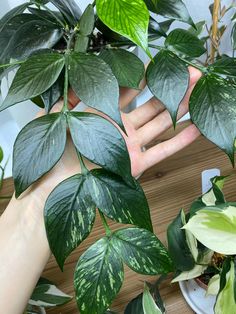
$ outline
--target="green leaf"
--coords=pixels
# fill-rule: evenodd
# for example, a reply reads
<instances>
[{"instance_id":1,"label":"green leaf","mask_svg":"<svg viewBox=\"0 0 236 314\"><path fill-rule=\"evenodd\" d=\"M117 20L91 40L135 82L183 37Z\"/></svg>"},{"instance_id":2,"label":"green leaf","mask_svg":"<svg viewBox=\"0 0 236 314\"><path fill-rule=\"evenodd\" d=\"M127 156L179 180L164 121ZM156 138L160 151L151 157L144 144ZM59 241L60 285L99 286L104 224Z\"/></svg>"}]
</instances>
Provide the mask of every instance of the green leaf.
<instances>
[{"instance_id":1,"label":"green leaf","mask_svg":"<svg viewBox=\"0 0 236 314\"><path fill-rule=\"evenodd\" d=\"M100 58L96 56L91 54L75 53L71 53L69 57L69 77L70 83L73 89L77 95L85 104L98 110L105 113L113 119L120 125L122 125L118 104L119 100L119 88L118 83L116 79L109 66Z\"/></svg>"},{"instance_id":2,"label":"green leaf","mask_svg":"<svg viewBox=\"0 0 236 314\"><path fill-rule=\"evenodd\" d=\"M79 24L79 31L82 35L87 36L88 36L93 32L95 21L94 9L92 5L90 3L85 10L82 16L81 17Z\"/></svg>"},{"instance_id":3,"label":"green leaf","mask_svg":"<svg viewBox=\"0 0 236 314\"><path fill-rule=\"evenodd\" d=\"M171 257L174 263L176 269L182 271L188 271L194 268L195 262L188 245L187 243L185 231L181 229L184 225L182 217L182 215L184 215L183 211L180 211L179 215L175 218L173 222L168 226L167 234L168 244L168 250Z\"/></svg>"},{"instance_id":4,"label":"green leaf","mask_svg":"<svg viewBox=\"0 0 236 314\"><path fill-rule=\"evenodd\" d=\"M86 179L83 175L76 175L70 178L69 178L58 185L49 196L45 205L44 213L47 236L51 250L55 257L59 266L63 270L64 263L66 259L74 249L78 247L81 242L89 235L92 229L96 213L96 208L89 194L90 194L88 188L84 187Z\"/></svg>"},{"instance_id":5,"label":"green leaf","mask_svg":"<svg viewBox=\"0 0 236 314\"><path fill-rule=\"evenodd\" d=\"M142 48L150 55L148 47L148 35L149 13L145 4L142 0L138 0L131 2L128 0L97 0L96 3L97 13L102 22L108 26L112 30L129 39Z\"/></svg>"},{"instance_id":6,"label":"green leaf","mask_svg":"<svg viewBox=\"0 0 236 314\"><path fill-rule=\"evenodd\" d=\"M147 70L147 84L150 90L156 98L158 98L166 107L170 113L175 126L179 106L187 91L189 84L189 72L187 67L183 61L178 58L175 54L169 51L165 50L161 50L154 58L154 63L150 63Z\"/></svg>"},{"instance_id":7,"label":"green leaf","mask_svg":"<svg viewBox=\"0 0 236 314\"><path fill-rule=\"evenodd\" d=\"M204 44L199 38L188 31L183 29L174 29L168 36L165 41L165 46L169 49L173 50L180 53L193 58L198 57L205 53L206 51Z\"/></svg>"},{"instance_id":8,"label":"green leaf","mask_svg":"<svg viewBox=\"0 0 236 314\"><path fill-rule=\"evenodd\" d=\"M206 207L198 211L188 222L183 228L190 231L197 239L200 242L205 246L215 252L227 255L231 255L236 254L236 244L234 239L236 234L236 207L225 204L225 208L223 210L217 206L213 207Z\"/></svg>"},{"instance_id":9,"label":"green leaf","mask_svg":"<svg viewBox=\"0 0 236 314\"><path fill-rule=\"evenodd\" d=\"M19 134L14 145L13 158L13 174L16 192L16 197L19 197L21 193L25 191L29 186L40 178L50 170L60 159L64 151L66 142L66 119L64 115L59 113L49 114L32 121L23 128Z\"/></svg>"},{"instance_id":10,"label":"green leaf","mask_svg":"<svg viewBox=\"0 0 236 314\"><path fill-rule=\"evenodd\" d=\"M80 18L82 13L80 9L74 0L50 0L51 3L59 10L69 23L71 25L76 25L78 22Z\"/></svg>"},{"instance_id":11,"label":"green leaf","mask_svg":"<svg viewBox=\"0 0 236 314\"><path fill-rule=\"evenodd\" d=\"M50 283L48 283L45 279L45 283L43 280L37 284L30 299L28 303L29 304L33 306L46 307L55 307L69 302L73 298L59 290L54 284Z\"/></svg>"},{"instance_id":12,"label":"green leaf","mask_svg":"<svg viewBox=\"0 0 236 314\"><path fill-rule=\"evenodd\" d=\"M76 293L76 297L81 314L102 314L106 311L110 304L116 296L120 289L123 281L124 274L122 261L119 256L113 248L110 240L106 237L104 237L91 246L80 258L76 267L74 281Z\"/></svg>"},{"instance_id":13,"label":"green leaf","mask_svg":"<svg viewBox=\"0 0 236 314\"><path fill-rule=\"evenodd\" d=\"M206 296L213 295L214 295L214 296L218 294L220 287L220 276L221 275L217 274L213 276L210 280L208 284L206 295Z\"/></svg>"},{"instance_id":14,"label":"green leaf","mask_svg":"<svg viewBox=\"0 0 236 314\"><path fill-rule=\"evenodd\" d=\"M78 33L76 36L75 46L74 50L75 52L86 53L88 48L89 42L90 40L88 36L85 36Z\"/></svg>"},{"instance_id":15,"label":"green leaf","mask_svg":"<svg viewBox=\"0 0 236 314\"><path fill-rule=\"evenodd\" d=\"M24 12L27 7L28 7L29 3L28 2L23 4L22 4L14 8L5 14L0 20L0 32L2 32L2 31L5 26L9 21L10 20L14 17Z\"/></svg>"},{"instance_id":16,"label":"green leaf","mask_svg":"<svg viewBox=\"0 0 236 314\"><path fill-rule=\"evenodd\" d=\"M111 67L113 73L117 79L119 86L132 88L139 89L139 85L145 74L145 70L143 62L136 56L132 53L122 49L106 49L101 52L99 56Z\"/></svg>"},{"instance_id":17,"label":"green leaf","mask_svg":"<svg viewBox=\"0 0 236 314\"><path fill-rule=\"evenodd\" d=\"M214 74L210 74L201 78L197 83L192 93L190 100L190 114L193 122L204 136L214 143L220 148L227 153L233 165L234 163L234 145L236 133L236 113L235 109L236 95L236 87L226 80Z\"/></svg>"},{"instance_id":18,"label":"green leaf","mask_svg":"<svg viewBox=\"0 0 236 314\"><path fill-rule=\"evenodd\" d=\"M219 58L216 62L209 66L209 70L212 72L220 74L226 75L227 77L236 78L236 58L232 58L227 56L225 56L220 59Z\"/></svg>"},{"instance_id":19,"label":"green leaf","mask_svg":"<svg viewBox=\"0 0 236 314\"><path fill-rule=\"evenodd\" d=\"M136 272L141 274L150 275L154 275L168 273L172 271L172 263L167 251L163 245L157 237L152 233L144 229L134 228L125 228L117 231L113 233L112 239L112 243L116 250L118 254L129 267Z\"/></svg>"},{"instance_id":20,"label":"green leaf","mask_svg":"<svg viewBox=\"0 0 236 314\"><path fill-rule=\"evenodd\" d=\"M155 302L151 294L147 285L145 283L143 297L142 301L144 314L162 314L162 312L158 307Z\"/></svg>"},{"instance_id":21,"label":"green leaf","mask_svg":"<svg viewBox=\"0 0 236 314\"><path fill-rule=\"evenodd\" d=\"M143 293L140 294L135 298L129 302L129 303L125 309L124 314L144 314L143 309L142 303Z\"/></svg>"},{"instance_id":22,"label":"green leaf","mask_svg":"<svg viewBox=\"0 0 236 314\"><path fill-rule=\"evenodd\" d=\"M168 18L171 18L182 21L191 25L194 26L194 22L190 16L188 11L185 5L182 0L144 0L147 5L148 9L152 11L153 12Z\"/></svg>"},{"instance_id":23,"label":"green leaf","mask_svg":"<svg viewBox=\"0 0 236 314\"><path fill-rule=\"evenodd\" d=\"M93 201L100 210L108 217L118 222L125 224L132 224L148 230L152 231L152 224L148 204L144 193L140 185L136 181L136 188L131 188L126 185L124 181L119 177L105 170L99 169L91 171L87 179L86 186L89 187L89 193Z\"/></svg>"},{"instance_id":24,"label":"green leaf","mask_svg":"<svg viewBox=\"0 0 236 314\"><path fill-rule=\"evenodd\" d=\"M133 186L133 179L131 175L131 168L130 159L124 139L116 127L109 121L97 115L89 113L78 113L72 112L68 114L68 122L73 142L77 149L81 154L92 162L106 169L107 170L119 175L128 183Z\"/></svg>"},{"instance_id":25,"label":"green leaf","mask_svg":"<svg viewBox=\"0 0 236 314\"><path fill-rule=\"evenodd\" d=\"M0 163L3 161L4 155L2 147L0 145Z\"/></svg>"},{"instance_id":26,"label":"green leaf","mask_svg":"<svg viewBox=\"0 0 236 314\"><path fill-rule=\"evenodd\" d=\"M57 26L61 26L61 23L63 23L65 23L64 19L60 12L56 11L51 11L53 10L47 11L43 9L39 9L30 7L28 9L35 17L35 15L42 20L45 20L53 23L59 25ZM61 21L62 22L60 23L59 21Z\"/></svg>"},{"instance_id":27,"label":"green leaf","mask_svg":"<svg viewBox=\"0 0 236 314\"><path fill-rule=\"evenodd\" d=\"M152 41L160 38L161 37L167 37L167 35L166 33L169 29L174 20L172 19L161 22L157 22L154 18L150 17L150 19L148 31L148 37L149 41Z\"/></svg>"},{"instance_id":28,"label":"green leaf","mask_svg":"<svg viewBox=\"0 0 236 314\"><path fill-rule=\"evenodd\" d=\"M200 36L206 26L206 22L204 19L203 21L199 21L199 22L195 24L195 27L191 26L188 30L190 33L198 37L199 36Z\"/></svg>"},{"instance_id":29,"label":"green leaf","mask_svg":"<svg viewBox=\"0 0 236 314\"><path fill-rule=\"evenodd\" d=\"M9 90L8 94L4 101L0 107L0 111L1 111L15 104L35 97L41 94L50 88L57 80L64 66L64 56L58 53L45 53L43 54L38 54L31 57L21 66L16 75Z\"/></svg>"}]
</instances>

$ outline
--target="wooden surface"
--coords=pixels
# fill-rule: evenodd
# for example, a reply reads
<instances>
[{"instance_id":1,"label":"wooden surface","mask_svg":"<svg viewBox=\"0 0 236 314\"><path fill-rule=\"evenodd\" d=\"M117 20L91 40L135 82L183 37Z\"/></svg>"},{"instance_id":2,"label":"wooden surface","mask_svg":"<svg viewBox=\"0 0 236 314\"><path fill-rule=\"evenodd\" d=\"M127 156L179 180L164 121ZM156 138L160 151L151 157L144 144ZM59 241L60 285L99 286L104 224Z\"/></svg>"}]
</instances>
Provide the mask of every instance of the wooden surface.
<instances>
[{"instance_id":1,"label":"wooden surface","mask_svg":"<svg viewBox=\"0 0 236 314\"><path fill-rule=\"evenodd\" d=\"M226 175L235 173L228 159L219 149L202 137L200 137L197 141L187 148L166 160L160 163L148 171L139 179L143 187L149 202L155 232L160 239L166 244L166 230L168 225L177 214L180 208L188 209L192 201L201 194L201 171L211 168L217 168L221 169L221 174ZM49 261L43 274L47 278L53 281L66 293L73 295L73 274L76 263L81 253L89 246L105 233L98 218L94 228L89 238L68 258L66 263L64 273L61 273L53 257ZM119 313L123 313L125 306L130 300L141 292L143 287L143 281L147 279L153 282L157 278L138 275L126 268L124 285L112 306L113 310ZM161 294L166 305L168 314L188 314L193 313L186 303L181 294L177 284L170 285L168 281L161 285ZM79 313L74 300L66 305L56 309L47 311L51 314L74 314ZM235 176L231 176L226 184L225 192L227 200L236 200ZM2 194L7 195L13 191L12 180L6 180ZM173 134L173 130L171 130L160 138L162 141L167 139ZM0 209L4 209L7 203L1 202ZM182 129L185 124L181 124L178 128L178 131ZM114 228L119 228L117 224L111 223Z\"/></svg>"}]
</instances>

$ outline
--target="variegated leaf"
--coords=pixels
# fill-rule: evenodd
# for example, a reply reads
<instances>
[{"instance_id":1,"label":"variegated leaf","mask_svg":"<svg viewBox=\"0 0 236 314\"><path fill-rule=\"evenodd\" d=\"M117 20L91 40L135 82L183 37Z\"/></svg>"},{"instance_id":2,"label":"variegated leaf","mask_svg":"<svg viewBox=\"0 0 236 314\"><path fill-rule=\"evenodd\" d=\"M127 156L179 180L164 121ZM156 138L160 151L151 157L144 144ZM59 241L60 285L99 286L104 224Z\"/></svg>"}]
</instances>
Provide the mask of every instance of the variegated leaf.
<instances>
[{"instance_id":1,"label":"variegated leaf","mask_svg":"<svg viewBox=\"0 0 236 314\"><path fill-rule=\"evenodd\" d=\"M76 295L77 301L81 314L103 314L108 308L110 304L116 296L120 289L123 281L124 272L123 271L123 265L120 257L113 248L111 244L111 240L107 237L104 237L91 246L80 258L76 267L74 282L76 291Z\"/></svg>"},{"instance_id":2,"label":"variegated leaf","mask_svg":"<svg viewBox=\"0 0 236 314\"><path fill-rule=\"evenodd\" d=\"M207 293L206 291L206 296L211 295L217 295L219 291L220 287L220 276L221 275L217 274L211 278L208 284Z\"/></svg>"},{"instance_id":3,"label":"variegated leaf","mask_svg":"<svg viewBox=\"0 0 236 314\"><path fill-rule=\"evenodd\" d=\"M63 269L64 262L69 255L89 234L93 226L96 213L95 206L90 197L89 194L86 194L82 187L85 180L84 176L80 175L76 175L64 181L56 187L49 197L45 205L44 213L45 219L45 226L50 247L61 269Z\"/></svg>"},{"instance_id":4,"label":"variegated leaf","mask_svg":"<svg viewBox=\"0 0 236 314\"><path fill-rule=\"evenodd\" d=\"M172 262L165 247L156 236L152 233L146 230L137 228L128 228L116 231L113 235L112 239L112 243L119 255L127 265L129 267L136 272L142 274L151 275L162 274L170 272L173 270Z\"/></svg>"},{"instance_id":5,"label":"variegated leaf","mask_svg":"<svg viewBox=\"0 0 236 314\"><path fill-rule=\"evenodd\" d=\"M145 284L144 290L143 297L142 301L143 309L144 314L162 314L162 312L158 307L155 302L149 290L147 285Z\"/></svg>"}]
</instances>

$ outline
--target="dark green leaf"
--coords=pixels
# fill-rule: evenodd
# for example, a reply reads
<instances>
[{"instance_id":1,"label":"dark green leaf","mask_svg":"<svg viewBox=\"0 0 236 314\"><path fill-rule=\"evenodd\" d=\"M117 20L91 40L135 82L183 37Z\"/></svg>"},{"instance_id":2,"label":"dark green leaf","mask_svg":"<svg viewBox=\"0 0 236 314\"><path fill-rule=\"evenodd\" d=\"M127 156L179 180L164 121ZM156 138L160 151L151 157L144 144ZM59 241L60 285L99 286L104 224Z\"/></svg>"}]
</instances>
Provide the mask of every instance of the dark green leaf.
<instances>
[{"instance_id":1,"label":"dark green leaf","mask_svg":"<svg viewBox=\"0 0 236 314\"><path fill-rule=\"evenodd\" d=\"M96 3L97 13L99 17L103 22L106 25L112 30L129 39L135 43L140 46L149 54L148 43L148 35L149 13L145 4L142 0L136 0L135 2L131 2L128 0L97 0Z\"/></svg>"},{"instance_id":2,"label":"dark green leaf","mask_svg":"<svg viewBox=\"0 0 236 314\"><path fill-rule=\"evenodd\" d=\"M224 79L214 74L210 74L201 78L196 85L190 99L190 112L193 123L198 127L202 134L228 154L228 155L233 165L234 163L234 144L236 133L236 113L235 109L236 95L236 87Z\"/></svg>"},{"instance_id":3,"label":"dark green leaf","mask_svg":"<svg viewBox=\"0 0 236 314\"><path fill-rule=\"evenodd\" d=\"M168 18L171 18L182 21L194 26L194 22L190 16L188 11L185 5L182 0L144 0L147 5L148 9L155 13L159 14Z\"/></svg>"},{"instance_id":4,"label":"dark green leaf","mask_svg":"<svg viewBox=\"0 0 236 314\"><path fill-rule=\"evenodd\" d=\"M0 163L3 161L4 155L2 147L0 145Z\"/></svg>"},{"instance_id":5,"label":"dark green leaf","mask_svg":"<svg viewBox=\"0 0 236 314\"><path fill-rule=\"evenodd\" d=\"M81 314L102 314L106 311L110 304L116 296L120 289L123 281L124 274L122 261L119 256L113 248L110 240L106 237L104 237L91 246L80 258L76 267L74 283L75 283L76 297Z\"/></svg>"},{"instance_id":6,"label":"dark green leaf","mask_svg":"<svg viewBox=\"0 0 236 314\"><path fill-rule=\"evenodd\" d=\"M97 17L95 25L97 29L101 32L104 39L111 42L124 42L129 41L131 45L132 43L132 42L128 40L123 36L113 31L108 27Z\"/></svg>"},{"instance_id":7,"label":"dark green leaf","mask_svg":"<svg viewBox=\"0 0 236 314\"><path fill-rule=\"evenodd\" d=\"M155 97L159 99L166 107L170 113L175 126L177 114L180 103L184 97L188 88L189 82L189 72L185 63L181 60L173 53L169 51L165 50L161 50L155 57L153 62L149 64L147 71L147 84L149 88Z\"/></svg>"},{"instance_id":8,"label":"dark green leaf","mask_svg":"<svg viewBox=\"0 0 236 314\"><path fill-rule=\"evenodd\" d=\"M206 52L206 50L202 41L188 31L183 29L175 29L170 33L166 39L165 44L167 48L176 51L180 53L195 58L193 57L198 57L202 55L202 54Z\"/></svg>"},{"instance_id":9,"label":"dark green leaf","mask_svg":"<svg viewBox=\"0 0 236 314\"><path fill-rule=\"evenodd\" d=\"M117 79L120 86L138 89L141 81L145 74L145 70L143 62L136 56L132 53L122 49L109 49L101 51L100 56L111 68L113 73Z\"/></svg>"},{"instance_id":10,"label":"dark green leaf","mask_svg":"<svg viewBox=\"0 0 236 314\"><path fill-rule=\"evenodd\" d=\"M52 168L59 160L64 152L66 141L66 119L64 115L59 113L56 113L47 115L34 120L24 127L19 134L14 145L13 160L13 174L16 192L16 198L29 187L29 186L40 178Z\"/></svg>"},{"instance_id":11,"label":"dark green leaf","mask_svg":"<svg viewBox=\"0 0 236 314\"><path fill-rule=\"evenodd\" d=\"M119 102L119 88L118 83L112 71L108 65L100 58L92 54L72 53L69 58L69 65L70 69L69 74L70 83L73 89L79 98L87 105L105 113L113 119L120 125L122 125L119 109L118 100Z\"/></svg>"},{"instance_id":12,"label":"dark green leaf","mask_svg":"<svg viewBox=\"0 0 236 314\"><path fill-rule=\"evenodd\" d=\"M219 293L223 290L226 284L227 280L227 274L230 270L231 259L230 258L226 258L223 264L222 269L220 275L220 286Z\"/></svg>"},{"instance_id":13,"label":"dark green leaf","mask_svg":"<svg viewBox=\"0 0 236 314\"><path fill-rule=\"evenodd\" d=\"M85 157L94 163L99 165L104 168L123 177L125 181L133 185L133 179L131 175L131 169L129 156L125 142L122 136L116 127L111 123L105 119L97 115L89 113L78 113L72 112L68 114L68 123L73 141L78 151Z\"/></svg>"},{"instance_id":14,"label":"dark green leaf","mask_svg":"<svg viewBox=\"0 0 236 314\"><path fill-rule=\"evenodd\" d=\"M216 62L209 66L209 70L212 72L221 74L225 75L229 77L236 78L236 58L232 58L227 56L225 56L220 59L219 58Z\"/></svg>"},{"instance_id":15,"label":"dark green leaf","mask_svg":"<svg viewBox=\"0 0 236 314\"><path fill-rule=\"evenodd\" d=\"M88 176L86 185L90 195L96 206L98 208L108 217L118 222L125 224L131 224L153 231L148 204L144 193L140 185L136 181L136 188L131 188L125 184L121 178L105 170L99 169L95 170L92 170Z\"/></svg>"},{"instance_id":16,"label":"dark green leaf","mask_svg":"<svg viewBox=\"0 0 236 314\"><path fill-rule=\"evenodd\" d=\"M79 30L80 34L85 35L83 36L88 36L93 32L95 21L94 9L92 5L90 4L89 4L81 17L79 24Z\"/></svg>"},{"instance_id":17,"label":"dark green leaf","mask_svg":"<svg viewBox=\"0 0 236 314\"><path fill-rule=\"evenodd\" d=\"M149 27L148 31L148 35L149 41L152 41L160 38L161 37L167 37L167 35L166 33L169 29L174 20L172 19L161 22L160 23L155 20L154 18L150 17Z\"/></svg>"},{"instance_id":18,"label":"dark green leaf","mask_svg":"<svg viewBox=\"0 0 236 314\"><path fill-rule=\"evenodd\" d=\"M34 15L38 17L42 20L45 20L53 23L59 25L57 26L61 26L61 24L62 23L64 23L64 19L60 12L54 11L46 11L46 10L29 7L28 10ZM60 23L59 22L60 20L62 22Z\"/></svg>"},{"instance_id":19,"label":"dark green leaf","mask_svg":"<svg viewBox=\"0 0 236 314\"><path fill-rule=\"evenodd\" d=\"M23 13L28 6L29 4L28 2L23 4L22 4L14 8L8 12L1 18L0 23L0 31L1 33L4 27L9 21L10 20L17 15Z\"/></svg>"},{"instance_id":20,"label":"dark green leaf","mask_svg":"<svg viewBox=\"0 0 236 314\"><path fill-rule=\"evenodd\" d=\"M32 98L31 97L31 101L40 108L44 108L45 106L43 101L41 97L42 96L37 96Z\"/></svg>"},{"instance_id":21,"label":"dark green leaf","mask_svg":"<svg viewBox=\"0 0 236 314\"><path fill-rule=\"evenodd\" d=\"M190 33L198 37L199 36L200 36L204 29L206 25L206 21L204 20L202 21L201 21L195 24L195 27L191 26L188 30Z\"/></svg>"},{"instance_id":22,"label":"dark green leaf","mask_svg":"<svg viewBox=\"0 0 236 314\"><path fill-rule=\"evenodd\" d=\"M167 233L168 245L168 250L171 257L174 263L176 270L184 271L188 271L192 269L195 265L195 262L187 243L186 238L185 230L182 230L183 225L182 218L183 213L181 210L179 214L168 227Z\"/></svg>"},{"instance_id":23,"label":"dark green leaf","mask_svg":"<svg viewBox=\"0 0 236 314\"><path fill-rule=\"evenodd\" d=\"M58 9L63 15L66 19L71 25L76 25L78 22L80 18L82 13L80 9L74 0L50 0L51 4L52 2L54 6L58 8Z\"/></svg>"},{"instance_id":24,"label":"dark green leaf","mask_svg":"<svg viewBox=\"0 0 236 314\"><path fill-rule=\"evenodd\" d=\"M112 243L118 254L129 267L136 272L141 274L150 275L154 275L168 273L173 270L171 261L167 251L163 244L160 241L154 234L144 229L136 228L129 228L125 229L122 229L115 232L112 237Z\"/></svg>"},{"instance_id":25,"label":"dark green leaf","mask_svg":"<svg viewBox=\"0 0 236 314\"><path fill-rule=\"evenodd\" d=\"M41 94L47 90L55 83L59 76L64 66L64 56L58 53L44 53L46 54L35 55L31 57L24 63L22 65L18 71L9 90L8 94L2 105L0 107L0 111L1 111L15 104L35 97Z\"/></svg>"},{"instance_id":26,"label":"dark green leaf","mask_svg":"<svg viewBox=\"0 0 236 314\"><path fill-rule=\"evenodd\" d=\"M66 259L74 249L78 247L81 242L88 236L92 229L96 213L96 208L92 201L88 191L84 187L86 178L82 175L76 175L64 181L57 186L50 195L45 205L44 213L47 236L52 252L56 258L58 264L62 270Z\"/></svg>"},{"instance_id":27,"label":"dark green leaf","mask_svg":"<svg viewBox=\"0 0 236 314\"><path fill-rule=\"evenodd\" d=\"M131 301L130 302L125 309L124 314L144 314L143 310L142 301L143 295L142 293L140 294L135 298Z\"/></svg>"}]
</instances>

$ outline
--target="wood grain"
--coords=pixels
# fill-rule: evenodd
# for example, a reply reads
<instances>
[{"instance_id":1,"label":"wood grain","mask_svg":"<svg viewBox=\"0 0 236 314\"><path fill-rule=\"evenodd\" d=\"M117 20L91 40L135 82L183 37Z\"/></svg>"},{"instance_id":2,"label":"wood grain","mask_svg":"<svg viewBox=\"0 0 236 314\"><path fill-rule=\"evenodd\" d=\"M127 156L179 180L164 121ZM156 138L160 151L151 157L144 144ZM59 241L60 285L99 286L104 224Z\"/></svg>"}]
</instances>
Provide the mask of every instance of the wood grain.
<instances>
[{"instance_id":1,"label":"wood grain","mask_svg":"<svg viewBox=\"0 0 236 314\"><path fill-rule=\"evenodd\" d=\"M181 208L188 209L191 202L201 194L201 171L211 168L219 168L222 175L235 174L227 157L217 148L211 143L201 136L196 142L182 151L155 166L149 170L140 178L140 182L143 187L149 202L155 232L160 239L166 244L166 230L168 225L173 219ZM71 295L74 295L73 288L73 275L75 266L80 254L100 237L104 234L103 228L98 217L92 233L88 239L69 257L66 263L64 273L61 273L53 257L49 261L44 271L43 275L57 284L62 290ZM125 281L121 291L112 305L112 309L120 313L124 312L125 305L142 291L144 280L148 280L155 281L156 277L149 277L138 275L126 268L125 275ZM177 284L171 285L168 280L161 285L161 293L166 305L168 314L177 314L175 313L188 314L193 313L186 303L181 294ZM49 314L74 314L78 313L75 300L60 308L48 310ZM226 183L225 192L227 200L236 200L235 181L235 177L232 175ZM1 194L5 195L13 192L13 188L12 179L5 180L3 191ZM162 141L169 139L173 134L172 129L158 139ZM8 202L0 202L0 209L3 210L6 206ZM176 132L178 132L186 126L186 123L179 125ZM121 226L111 222L112 228L116 229Z\"/></svg>"}]
</instances>

